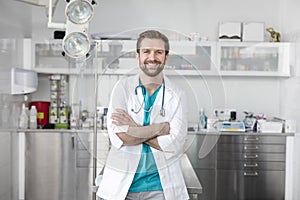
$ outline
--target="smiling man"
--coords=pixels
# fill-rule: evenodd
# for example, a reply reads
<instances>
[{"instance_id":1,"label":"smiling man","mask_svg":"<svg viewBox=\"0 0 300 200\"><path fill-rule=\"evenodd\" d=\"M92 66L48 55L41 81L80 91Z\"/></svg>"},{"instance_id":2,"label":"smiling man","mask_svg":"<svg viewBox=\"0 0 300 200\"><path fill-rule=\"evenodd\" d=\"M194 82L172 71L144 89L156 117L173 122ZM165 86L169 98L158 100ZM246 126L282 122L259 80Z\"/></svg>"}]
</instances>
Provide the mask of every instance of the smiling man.
<instances>
[{"instance_id":1,"label":"smiling man","mask_svg":"<svg viewBox=\"0 0 300 200\"><path fill-rule=\"evenodd\" d=\"M187 108L183 92L176 87L163 73L164 67L169 55L169 42L167 37L158 31L152 30L141 33L137 41L137 49L136 58L140 67L140 71L138 75L126 78L117 82L113 89L110 101L108 113L108 131L110 139L112 145L107 159L102 181L96 194L103 199L112 200L134 200L138 199L161 200L173 200L178 199L183 200L189 198L181 170L180 157L182 155L184 143L187 135Z\"/></svg>"}]
</instances>

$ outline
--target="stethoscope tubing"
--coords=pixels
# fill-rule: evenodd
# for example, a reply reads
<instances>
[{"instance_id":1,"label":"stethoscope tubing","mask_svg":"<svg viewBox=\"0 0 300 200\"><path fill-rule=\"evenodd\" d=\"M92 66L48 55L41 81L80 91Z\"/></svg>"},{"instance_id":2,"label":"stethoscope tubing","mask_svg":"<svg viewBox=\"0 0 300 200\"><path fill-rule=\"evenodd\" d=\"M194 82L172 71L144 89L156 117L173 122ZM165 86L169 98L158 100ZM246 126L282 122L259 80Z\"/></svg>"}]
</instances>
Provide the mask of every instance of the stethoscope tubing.
<instances>
[{"instance_id":1,"label":"stethoscope tubing","mask_svg":"<svg viewBox=\"0 0 300 200\"><path fill-rule=\"evenodd\" d=\"M139 80L139 85L135 87L135 94L137 97L138 93L138 88L141 88L143 94L144 100L143 98L143 102L141 105L139 102L140 107L137 111L132 108L131 111L135 113L135 114L139 113L142 109L144 105L145 99L145 92L146 94L145 88L141 83ZM164 80L162 86L163 90L162 97L162 102L160 111L160 115L163 117L165 117L165 110L164 106L165 94L165 85ZM150 109L146 110L144 108L144 112L151 112L153 107L151 105Z\"/></svg>"}]
</instances>

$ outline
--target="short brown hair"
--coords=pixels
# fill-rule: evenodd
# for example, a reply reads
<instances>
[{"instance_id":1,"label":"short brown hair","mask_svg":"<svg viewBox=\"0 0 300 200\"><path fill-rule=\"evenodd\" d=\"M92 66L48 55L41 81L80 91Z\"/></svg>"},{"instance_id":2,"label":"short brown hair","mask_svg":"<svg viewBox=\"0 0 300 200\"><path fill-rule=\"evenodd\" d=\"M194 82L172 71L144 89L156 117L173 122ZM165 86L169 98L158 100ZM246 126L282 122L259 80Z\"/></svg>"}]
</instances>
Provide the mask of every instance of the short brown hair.
<instances>
[{"instance_id":1,"label":"short brown hair","mask_svg":"<svg viewBox=\"0 0 300 200\"><path fill-rule=\"evenodd\" d=\"M146 38L153 39L161 39L165 44L165 51L167 56L169 52L169 47L170 47L168 38L165 35L158 31L154 30L148 30L146 31L145 31L141 33L140 33L139 37L137 41L136 47L137 49L137 53L140 53L140 48L142 40Z\"/></svg>"}]
</instances>

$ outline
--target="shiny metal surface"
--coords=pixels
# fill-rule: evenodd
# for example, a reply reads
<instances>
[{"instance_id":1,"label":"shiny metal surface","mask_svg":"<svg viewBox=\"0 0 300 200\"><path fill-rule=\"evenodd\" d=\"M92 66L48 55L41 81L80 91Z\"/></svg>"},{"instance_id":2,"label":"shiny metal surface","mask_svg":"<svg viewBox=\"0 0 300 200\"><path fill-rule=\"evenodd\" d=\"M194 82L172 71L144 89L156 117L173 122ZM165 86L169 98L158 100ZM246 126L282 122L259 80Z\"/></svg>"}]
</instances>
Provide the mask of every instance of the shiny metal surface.
<instances>
[{"instance_id":1,"label":"shiny metal surface","mask_svg":"<svg viewBox=\"0 0 300 200\"><path fill-rule=\"evenodd\" d=\"M283 200L285 195L285 153L286 149L285 144L286 138L277 136L221 136L217 146L217 195L216 200L254 200L258 199L271 200Z\"/></svg>"},{"instance_id":2,"label":"shiny metal surface","mask_svg":"<svg viewBox=\"0 0 300 200\"><path fill-rule=\"evenodd\" d=\"M186 151L186 153L193 167L202 186L202 194L198 196L198 199L203 200L214 200L216 195L216 159L217 153L216 155L217 149L214 147L212 147L212 151L209 152L204 158L200 159L198 158L200 148L203 144L205 135L197 135L197 136L193 138L193 142L189 145Z\"/></svg>"},{"instance_id":3,"label":"shiny metal surface","mask_svg":"<svg viewBox=\"0 0 300 200\"><path fill-rule=\"evenodd\" d=\"M203 143L206 134L198 134L186 152L201 183L203 188L203 192L198 199L205 200L283 200L285 193L285 181L286 137L283 135L253 135L249 134L245 135L224 134L220 135L217 143L207 155L207 156L201 159L198 156L199 150Z\"/></svg>"},{"instance_id":4,"label":"shiny metal surface","mask_svg":"<svg viewBox=\"0 0 300 200\"><path fill-rule=\"evenodd\" d=\"M189 159L186 154L183 154L181 158L181 165L183 173L184 178L187 188L189 194L192 195L193 195L193 193L198 200L198 195L202 193L202 187L200 182L191 164Z\"/></svg>"},{"instance_id":5,"label":"shiny metal surface","mask_svg":"<svg viewBox=\"0 0 300 200\"><path fill-rule=\"evenodd\" d=\"M18 198L18 187L19 189L18 180L18 153L19 149L18 146L18 136L16 132L12 131L10 131L0 130L0 200L17 200Z\"/></svg>"},{"instance_id":6,"label":"shiny metal surface","mask_svg":"<svg viewBox=\"0 0 300 200\"><path fill-rule=\"evenodd\" d=\"M77 149L78 141L88 140L82 135L79 140L78 134L69 132L27 132L25 138L25 199L28 200L85 200L91 199L91 194L89 186L91 169L90 166L90 155L84 153L87 149L87 145L82 145L80 149ZM85 134L88 139L89 134Z\"/></svg>"}]
</instances>

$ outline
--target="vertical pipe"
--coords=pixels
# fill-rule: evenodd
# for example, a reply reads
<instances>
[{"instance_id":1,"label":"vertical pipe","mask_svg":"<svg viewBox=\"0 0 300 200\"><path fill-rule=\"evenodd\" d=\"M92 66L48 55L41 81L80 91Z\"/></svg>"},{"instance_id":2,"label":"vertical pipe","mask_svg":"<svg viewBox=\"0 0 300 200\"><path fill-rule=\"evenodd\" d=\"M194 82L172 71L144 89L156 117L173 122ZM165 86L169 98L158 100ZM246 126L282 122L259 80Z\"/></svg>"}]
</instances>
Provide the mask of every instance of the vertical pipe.
<instances>
[{"instance_id":1,"label":"vertical pipe","mask_svg":"<svg viewBox=\"0 0 300 200\"><path fill-rule=\"evenodd\" d=\"M98 60L96 63L96 68L94 73L95 85L95 93L94 91L95 99L94 118L94 123L93 140L93 180L92 185L94 185L94 182L97 175L97 108L98 90ZM96 42L95 45L95 57L97 61L98 42ZM94 191L93 196L93 200L96 200L96 194Z\"/></svg>"}]
</instances>

